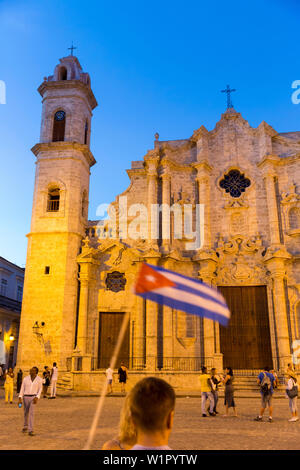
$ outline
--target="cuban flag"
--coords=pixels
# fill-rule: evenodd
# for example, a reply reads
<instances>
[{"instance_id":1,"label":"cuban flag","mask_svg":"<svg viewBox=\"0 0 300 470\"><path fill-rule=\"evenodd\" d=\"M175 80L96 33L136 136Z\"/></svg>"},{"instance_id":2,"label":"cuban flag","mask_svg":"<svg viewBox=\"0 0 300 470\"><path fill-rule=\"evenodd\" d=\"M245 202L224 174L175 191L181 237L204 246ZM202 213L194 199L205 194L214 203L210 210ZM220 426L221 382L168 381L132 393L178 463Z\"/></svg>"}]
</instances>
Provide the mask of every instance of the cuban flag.
<instances>
[{"instance_id":1,"label":"cuban flag","mask_svg":"<svg viewBox=\"0 0 300 470\"><path fill-rule=\"evenodd\" d=\"M134 288L134 293L144 298L181 311L214 320L225 326L227 325L230 318L230 311L224 298L219 291L193 278L182 275L164 268L143 263Z\"/></svg>"}]
</instances>

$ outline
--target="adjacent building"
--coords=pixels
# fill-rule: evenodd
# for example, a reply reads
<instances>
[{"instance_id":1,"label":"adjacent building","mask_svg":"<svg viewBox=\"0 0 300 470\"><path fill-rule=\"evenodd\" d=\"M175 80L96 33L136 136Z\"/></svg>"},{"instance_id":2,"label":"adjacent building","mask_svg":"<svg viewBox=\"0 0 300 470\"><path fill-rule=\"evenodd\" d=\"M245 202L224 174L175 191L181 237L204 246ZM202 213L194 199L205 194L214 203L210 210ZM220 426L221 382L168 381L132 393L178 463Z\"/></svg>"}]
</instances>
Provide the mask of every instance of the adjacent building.
<instances>
[{"instance_id":1,"label":"adjacent building","mask_svg":"<svg viewBox=\"0 0 300 470\"><path fill-rule=\"evenodd\" d=\"M18 266L2 257L0 257L0 364L4 364L5 368L12 367L16 364L17 358L18 338L23 290L24 276L24 269Z\"/></svg>"}]
</instances>

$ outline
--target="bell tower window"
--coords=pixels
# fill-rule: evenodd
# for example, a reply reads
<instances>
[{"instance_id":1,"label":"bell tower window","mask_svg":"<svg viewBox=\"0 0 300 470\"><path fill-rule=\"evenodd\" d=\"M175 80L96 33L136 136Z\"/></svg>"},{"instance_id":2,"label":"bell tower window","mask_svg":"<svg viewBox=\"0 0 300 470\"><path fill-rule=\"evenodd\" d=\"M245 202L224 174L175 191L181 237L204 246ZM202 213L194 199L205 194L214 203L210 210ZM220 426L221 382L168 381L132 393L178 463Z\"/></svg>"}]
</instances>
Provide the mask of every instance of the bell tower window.
<instances>
[{"instance_id":1,"label":"bell tower window","mask_svg":"<svg viewBox=\"0 0 300 470\"><path fill-rule=\"evenodd\" d=\"M54 117L53 132L53 136L52 141L55 142L60 141L64 141L65 133L65 120L66 122L65 116L65 112L61 110L55 113Z\"/></svg>"},{"instance_id":2,"label":"bell tower window","mask_svg":"<svg viewBox=\"0 0 300 470\"><path fill-rule=\"evenodd\" d=\"M85 127L84 140L84 144L87 145L88 143L88 121L85 122Z\"/></svg>"},{"instance_id":3,"label":"bell tower window","mask_svg":"<svg viewBox=\"0 0 300 470\"><path fill-rule=\"evenodd\" d=\"M64 67L60 67L59 72L58 79L61 80L67 80L67 69Z\"/></svg>"},{"instance_id":4,"label":"bell tower window","mask_svg":"<svg viewBox=\"0 0 300 470\"><path fill-rule=\"evenodd\" d=\"M60 197L60 192L58 188L54 188L54 189L49 190L48 194L47 211L50 212L55 212L59 211Z\"/></svg>"}]
</instances>

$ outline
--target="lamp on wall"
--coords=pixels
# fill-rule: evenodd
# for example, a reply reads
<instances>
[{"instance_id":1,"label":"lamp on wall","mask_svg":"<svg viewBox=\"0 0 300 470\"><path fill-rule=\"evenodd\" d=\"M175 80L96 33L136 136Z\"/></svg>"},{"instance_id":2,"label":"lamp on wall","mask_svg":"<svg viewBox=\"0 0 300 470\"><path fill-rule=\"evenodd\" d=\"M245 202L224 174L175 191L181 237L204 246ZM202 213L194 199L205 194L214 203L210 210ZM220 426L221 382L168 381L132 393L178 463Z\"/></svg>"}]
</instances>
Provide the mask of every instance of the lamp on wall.
<instances>
[{"instance_id":1,"label":"lamp on wall","mask_svg":"<svg viewBox=\"0 0 300 470\"><path fill-rule=\"evenodd\" d=\"M10 342L11 341L14 341L15 339L14 335L12 333L9 337Z\"/></svg>"}]
</instances>

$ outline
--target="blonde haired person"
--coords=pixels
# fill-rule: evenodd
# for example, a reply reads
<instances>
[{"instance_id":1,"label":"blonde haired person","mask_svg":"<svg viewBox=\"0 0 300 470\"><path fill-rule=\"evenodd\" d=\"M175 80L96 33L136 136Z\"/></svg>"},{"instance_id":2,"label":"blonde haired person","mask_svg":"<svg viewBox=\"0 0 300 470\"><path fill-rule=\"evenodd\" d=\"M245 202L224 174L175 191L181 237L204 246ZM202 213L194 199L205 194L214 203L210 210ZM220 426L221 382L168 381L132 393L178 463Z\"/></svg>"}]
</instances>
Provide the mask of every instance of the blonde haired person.
<instances>
[{"instance_id":1,"label":"blonde haired person","mask_svg":"<svg viewBox=\"0 0 300 470\"><path fill-rule=\"evenodd\" d=\"M9 400L11 405L13 402L13 395L14 379L14 375L13 370L11 367L6 371L5 376L5 382L4 386L5 390L5 402L7 405Z\"/></svg>"},{"instance_id":2,"label":"blonde haired person","mask_svg":"<svg viewBox=\"0 0 300 470\"><path fill-rule=\"evenodd\" d=\"M297 379L295 373L291 370L290 370L287 381L286 382L286 395L289 400L289 405L292 416L289 420L290 422L294 422L299 420L298 416L297 407L298 388Z\"/></svg>"},{"instance_id":3,"label":"blonde haired person","mask_svg":"<svg viewBox=\"0 0 300 470\"><path fill-rule=\"evenodd\" d=\"M117 437L104 443L102 450L128 450L132 448L136 443L137 438L135 429L132 422L130 410L130 393L126 398L121 411L120 417L119 428L119 432Z\"/></svg>"}]
</instances>

